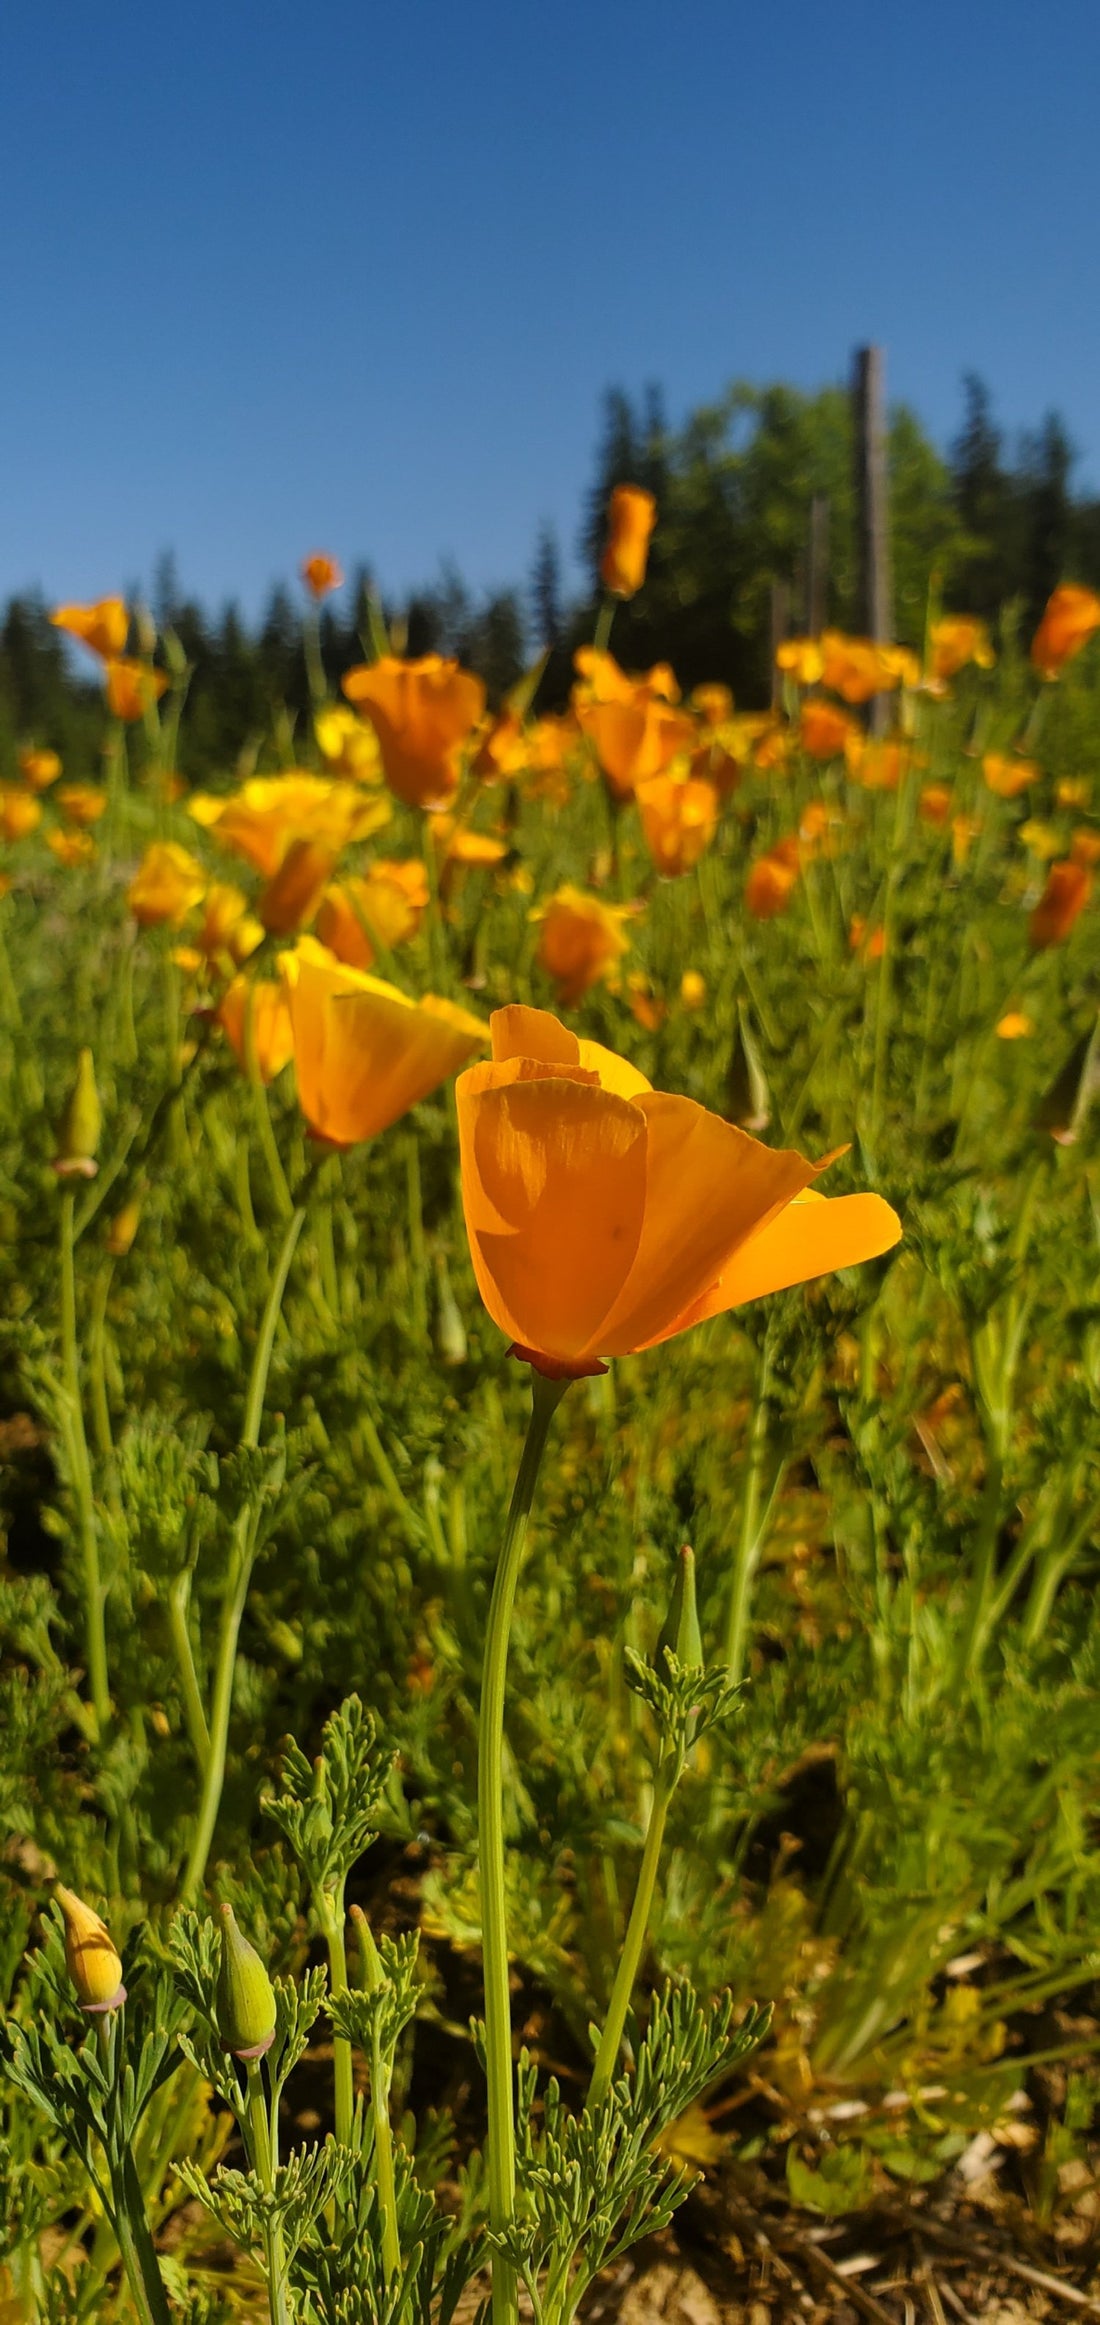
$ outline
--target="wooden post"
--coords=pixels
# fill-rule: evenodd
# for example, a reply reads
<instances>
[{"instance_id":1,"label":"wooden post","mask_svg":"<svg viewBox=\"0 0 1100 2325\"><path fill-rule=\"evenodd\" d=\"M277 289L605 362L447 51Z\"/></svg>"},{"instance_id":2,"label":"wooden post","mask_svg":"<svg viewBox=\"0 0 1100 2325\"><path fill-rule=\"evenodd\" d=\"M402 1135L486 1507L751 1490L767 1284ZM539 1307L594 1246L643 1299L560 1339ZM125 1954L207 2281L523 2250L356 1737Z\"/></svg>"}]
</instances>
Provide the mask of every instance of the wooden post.
<instances>
[{"instance_id":1,"label":"wooden post","mask_svg":"<svg viewBox=\"0 0 1100 2325\"><path fill-rule=\"evenodd\" d=\"M856 351L853 380L853 426L856 481L859 598L858 617L862 633L880 642L890 640L893 620L889 538L888 482L883 349L865 346ZM875 696L870 706L871 732L882 733L888 718L888 702L886 696Z\"/></svg>"},{"instance_id":2,"label":"wooden post","mask_svg":"<svg viewBox=\"0 0 1100 2325\"><path fill-rule=\"evenodd\" d=\"M782 675L776 667L776 653L779 645L789 632L790 609L790 589L787 580L774 577L771 584L770 619L771 684L771 701L773 709L777 708L781 699L781 685Z\"/></svg>"},{"instance_id":3,"label":"wooden post","mask_svg":"<svg viewBox=\"0 0 1100 2325\"><path fill-rule=\"evenodd\" d=\"M808 526L806 563L805 626L807 635L817 638L826 625L828 609L829 523L829 496L816 492L811 499Z\"/></svg>"}]
</instances>

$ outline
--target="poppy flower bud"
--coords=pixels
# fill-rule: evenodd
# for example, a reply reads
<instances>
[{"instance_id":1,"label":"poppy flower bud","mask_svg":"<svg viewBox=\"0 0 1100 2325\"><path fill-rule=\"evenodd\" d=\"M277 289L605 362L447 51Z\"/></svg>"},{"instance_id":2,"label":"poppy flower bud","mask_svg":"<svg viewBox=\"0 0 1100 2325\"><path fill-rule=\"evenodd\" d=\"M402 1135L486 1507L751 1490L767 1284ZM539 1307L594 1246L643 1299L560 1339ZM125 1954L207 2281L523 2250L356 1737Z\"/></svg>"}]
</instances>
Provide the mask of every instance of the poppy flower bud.
<instances>
[{"instance_id":1,"label":"poppy flower bud","mask_svg":"<svg viewBox=\"0 0 1100 2325\"><path fill-rule=\"evenodd\" d=\"M53 1167L59 1177L80 1176L91 1178L96 1175L97 1166L94 1158L100 1137L102 1118L91 1049L86 1047L80 1050L76 1077L58 1128L58 1148Z\"/></svg>"},{"instance_id":2,"label":"poppy flower bud","mask_svg":"<svg viewBox=\"0 0 1100 2325\"><path fill-rule=\"evenodd\" d=\"M119 1258L127 1256L133 1245L140 1221L141 1201L134 1197L111 1220L106 1239L106 1250L111 1257Z\"/></svg>"},{"instance_id":3,"label":"poppy flower bud","mask_svg":"<svg viewBox=\"0 0 1100 2325\"><path fill-rule=\"evenodd\" d=\"M607 591L624 598L631 597L641 588L645 578L650 537L656 520L656 501L647 489L631 484L621 484L612 491L608 507L608 537L600 568L601 578Z\"/></svg>"},{"instance_id":4,"label":"poppy flower bud","mask_svg":"<svg viewBox=\"0 0 1100 2325\"><path fill-rule=\"evenodd\" d=\"M127 1997L122 1980L122 1964L105 1925L99 1916L74 1893L58 1884L55 1894L65 1920L65 1951L67 1968L81 2006L86 2012L100 2014L120 2007Z\"/></svg>"},{"instance_id":5,"label":"poppy flower bud","mask_svg":"<svg viewBox=\"0 0 1100 2325\"><path fill-rule=\"evenodd\" d=\"M769 1087L757 1043L743 1005L739 1004L734 1042L727 1083L727 1111L729 1118L753 1134L761 1133L769 1124L771 1109Z\"/></svg>"},{"instance_id":6,"label":"poppy flower bud","mask_svg":"<svg viewBox=\"0 0 1100 2325\"><path fill-rule=\"evenodd\" d=\"M658 1640L654 1659L659 1672L664 1670L668 1651L672 1652L683 1669L701 1669L704 1659L696 1602L694 1553L690 1546L684 1546L679 1553L675 1582L667 1616Z\"/></svg>"},{"instance_id":7,"label":"poppy flower bud","mask_svg":"<svg viewBox=\"0 0 1100 2325\"><path fill-rule=\"evenodd\" d=\"M223 1904L220 1909L222 1919L221 1962L216 1991L216 2018L223 2047L242 2060L258 2059L269 2049L274 2038L276 2019L275 1991L259 1955L239 1930L231 1905Z\"/></svg>"}]
</instances>

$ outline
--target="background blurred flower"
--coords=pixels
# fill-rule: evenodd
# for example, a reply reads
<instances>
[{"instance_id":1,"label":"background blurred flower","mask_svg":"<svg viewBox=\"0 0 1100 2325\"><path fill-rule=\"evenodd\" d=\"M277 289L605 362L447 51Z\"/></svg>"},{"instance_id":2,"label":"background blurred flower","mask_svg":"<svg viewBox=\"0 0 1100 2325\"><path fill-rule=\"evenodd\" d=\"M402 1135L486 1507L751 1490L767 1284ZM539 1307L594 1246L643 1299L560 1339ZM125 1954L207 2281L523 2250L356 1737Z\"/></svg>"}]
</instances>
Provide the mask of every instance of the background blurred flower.
<instances>
[{"instance_id":1,"label":"background blurred flower","mask_svg":"<svg viewBox=\"0 0 1100 2325\"><path fill-rule=\"evenodd\" d=\"M336 559L327 553L315 552L303 560L300 570L303 583L316 601L342 586L344 575Z\"/></svg>"},{"instance_id":2,"label":"background blurred flower","mask_svg":"<svg viewBox=\"0 0 1100 2325\"><path fill-rule=\"evenodd\" d=\"M713 837L717 826L719 806L718 792L709 781L693 777L682 779L666 774L651 778L639 785L636 793L646 845L658 874L672 878L688 872L698 863Z\"/></svg>"},{"instance_id":3,"label":"background blurred flower","mask_svg":"<svg viewBox=\"0 0 1100 2325\"><path fill-rule=\"evenodd\" d=\"M35 791L45 790L58 778L62 770L62 761L56 750L29 748L20 753L18 761L19 772L25 782Z\"/></svg>"},{"instance_id":4,"label":"background blurred flower","mask_svg":"<svg viewBox=\"0 0 1100 2325\"><path fill-rule=\"evenodd\" d=\"M310 1132L336 1146L350 1146L380 1133L457 1070L488 1038L488 1028L461 1006L431 995L415 1002L389 984L342 964L308 936L279 961L290 1009L299 1100Z\"/></svg>"},{"instance_id":5,"label":"background blurred flower","mask_svg":"<svg viewBox=\"0 0 1100 2325\"><path fill-rule=\"evenodd\" d=\"M106 661L121 655L126 645L131 619L125 603L120 597L108 597L89 605L64 605L55 609L50 616L51 623L80 641Z\"/></svg>"},{"instance_id":6,"label":"background blurred flower","mask_svg":"<svg viewBox=\"0 0 1100 2325\"><path fill-rule=\"evenodd\" d=\"M1091 892L1091 874L1085 866L1067 859L1051 864L1043 894L1029 919L1029 941L1033 950L1044 949L1067 938Z\"/></svg>"},{"instance_id":7,"label":"background blurred flower","mask_svg":"<svg viewBox=\"0 0 1100 2325\"><path fill-rule=\"evenodd\" d=\"M180 926L190 910L201 901L207 885L206 874L194 856L177 842L153 842L149 846L127 891L127 903L132 916L143 928L161 925Z\"/></svg>"},{"instance_id":8,"label":"background blurred flower","mask_svg":"<svg viewBox=\"0 0 1100 2325\"><path fill-rule=\"evenodd\" d=\"M290 1061L295 1047L286 990L281 982L238 975L224 993L217 1014L242 1069L247 1072L250 1047L258 1074L265 1084L273 1080Z\"/></svg>"},{"instance_id":9,"label":"background blurred flower","mask_svg":"<svg viewBox=\"0 0 1100 2325\"><path fill-rule=\"evenodd\" d=\"M1051 594L1031 644L1030 659L1045 680L1056 678L1067 662L1075 656L1100 624L1100 597L1087 588L1068 583L1059 585Z\"/></svg>"},{"instance_id":10,"label":"background blurred flower","mask_svg":"<svg viewBox=\"0 0 1100 2325\"><path fill-rule=\"evenodd\" d=\"M567 883L531 917L542 922L537 957L538 965L555 983L560 1004L572 1007L593 984L606 979L629 948L622 924L630 915L630 907L611 905Z\"/></svg>"},{"instance_id":11,"label":"background blurred flower","mask_svg":"<svg viewBox=\"0 0 1100 2325\"><path fill-rule=\"evenodd\" d=\"M645 578L649 544L656 520L657 506L653 495L644 488L624 482L615 487L610 496L608 507L608 537L601 562L600 573L605 589L622 598L632 597L642 586Z\"/></svg>"},{"instance_id":12,"label":"background blurred flower","mask_svg":"<svg viewBox=\"0 0 1100 2325\"><path fill-rule=\"evenodd\" d=\"M106 698L110 714L128 724L140 720L165 691L168 681L166 673L138 660L119 657L108 661L106 665Z\"/></svg>"},{"instance_id":13,"label":"background blurred flower","mask_svg":"<svg viewBox=\"0 0 1100 2325\"><path fill-rule=\"evenodd\" d=\"M434 654L408 661L391 655L349 671L342 682L345 693L372 723L378 736L386 782L405 805L428 810L446 805L458 787L461 752L485 714L486 690L482 680L453 661Z\"/></svg>"},{"instance_id":14,"label":"background blurred flower","mask_svg":"<svg viewBox=\"0 0 1100 2325\"><path fill-rule=\"evenodd\" d=\"M946 614L931 624L929 632L929 674L936 681L947 681L956 675L962 668L971 663L982 669L992 668L996 659L990 640L987 624L975 617Z\"/></svg>"}]
</instances>

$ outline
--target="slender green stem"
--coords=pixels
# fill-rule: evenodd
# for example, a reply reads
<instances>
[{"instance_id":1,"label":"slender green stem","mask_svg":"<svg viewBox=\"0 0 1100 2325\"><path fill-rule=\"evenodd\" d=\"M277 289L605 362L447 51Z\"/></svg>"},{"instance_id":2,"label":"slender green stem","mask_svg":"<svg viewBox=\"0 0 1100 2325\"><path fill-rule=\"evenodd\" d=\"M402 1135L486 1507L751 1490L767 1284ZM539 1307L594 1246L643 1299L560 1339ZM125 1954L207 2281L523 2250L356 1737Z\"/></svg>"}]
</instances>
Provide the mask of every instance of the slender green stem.
<instances>
[{"instance_id":1,"label":"slender green stem","mask_svg":"<svg viewBox=\"0 0 1100 2325\"><path fill-rule=\"evenodd\" d=\"M606 653L609 649L609 641L612 624L616 608L616 599L608 592L603 597L598 614L593 637L593 650L598 653Z\"/></svg>"},{"instance_id":2,"label":"slender green stem","mask_svg":"<svg viewBox=\"0 0 1100 2325\"><path fill-rule=\"evenodd\" d=\"M389 2112L390 2070L376 2035L372 2043L371 2074L371 2102L375 2173L382 2232L383 2261L387 2277L394 2282L400 2271L401 2254L398 2229L391 2126ZM354 1906L352 1912L359 1939L359 1953L362 1984L367 1991L376 1991L383 1980L382 1966L370 1926L361 1908Z\"/></svg>"},{"instance_id":3,"label":"slender green stem","mask_svg":"<svg viewBox=\"0 0 1100 2325\"><path fill-rule=\"evenodd\" d=\"M63 1182L60 1189L60 1275L62 1356L68 1416L68 1434L81 1545L84 1585L85 1646L92 1703L101 1734L111 1718L105 1626L105 1592L101 1576L93 1484L84 1424L76 1314L73 1226L75 1191L71 1182Z\"/></svg>"},{"instance_id":4,"label":"slender green stem","mask_svg":"<svg viewBox=\"0 0 1100 2325\"><path fill-rule=\"evenodd\" d=\"M770 1344L766 1334L755 1360L740 1521L733 1559L724 1651L728 1679L732 1684L743 1678L752 1587L759 1558L762 1533L760 1507L768 1426L768 1395L770 1379Z\"/></svg>"},{"instance_id":5,"label":"slender green stem","mask_svg":"<svg viewBox=\"0 0 1100 2325\"><path fill-rule=\"evenodd\" d=\"M192 1581L192 1569L189 1565L182 1568L173 1580L168 1593L169 1624L180 1684L188 1736L200 1775L204 1775L209 1757L210 1737L195 1668L188 1618Z\"/></svg>"},{"instance_id":6,"label":"slender green stem","mask_svg":"<svg viewBox=\"0 0 1100 2325\"><path fill-rule=\"evenodd\" d=\"M478 1804L479 1870L483 1943L488 2122L487 2152L490 2226L498 2233L506 2232L513 2216L515 2196L514 2092L506 1908L503 1798L504 1703L510 1626L528 1519L550 1422L567 1383L532 1372L532 1412L511 1502L494 1583L485 1642L478 1740ZM518 2313L515 2270L497 2253L492 2262L492 2325L513 2325Z\"/></svg>"},{"instance_id":7,"label":"slender green stem","mask_svg":"<svg viewBox=\"0 0 1100 2325\"><path fill-rule=\"evenodd\" d=\"M276 2159L261 2067L259 2060L246 2061L248 2104L248 2123L253 2167L267 2194L274 2192ZM271 2325L291 2325L291 2311L283 2236L278 2223L271 2223L264 2231L265 2258Z\"/></svg>"},{"instance_id":8,"label":"slender green stem","mask_svg":"<svg viewBox=\"0 0 1100 2325\"><path fill-rule=\"evenodd\" d=\"M343 1884L335 1896L323 1893L315 1893L315 1902L322 1928L328 1956L330 1989L333 1993L347 1991L348 1975L344 1929L345 1909ZM335 2111L335 2136L342 2145L350 2146L352 2140L354 2096L351 2044L346 2036L334 2032L333 2049Z\"/></svg>"},{"instance_id":9,"label":"slender green stem","mask_svg":"<svg viewBox=\"0 0 1100 2325\"><path fill-rule=\"evenodd\" d=\"M131 2152L127 2146L123 2153L114 2187L116 2210L115 2226L121 2255L131 2293L142 2325L171 2325L169 2306L145 2209L143 2195Z\"/></svg>"},{"instance_id":10,"label":"slender green stem","mask_svg":"<svg viewBox=\"0 0 1100 2325\"><path fill-rule=\"evenodd\" d=\"M598 2107L608 2092L618 2064L622 2035L638 1972L649 1923L668 1812L678 1772L674 1765L661 1765L655 1780L641 1866L622 1952L597 2053L586 2102L589 2112Z\"/></svg>"},{"instance_id":11,"label":"slender green stem","mask_svg":"<svg viewBox=\"0 0 1100 2325\"><path fill-rule=\"evenodd\" d=\"M295 1207L272 1127L267 1094L258 1058L254 1015L255 983L249 985L244 1015L244 1042L246 1071L252 1097L255 1124L279 1215L289 1220Z\"/></svg>"},{"instance_id":12,"label":"slender green stem","mask_svg":"<svg viewBox=\"0 0 1100 2325\"><path fill-rule=\"evenodd\" d=\"M238 1641L254 1558L255 1507L251 1500L246 1503L236 1521L224 1595L209 1722L209 1744L196 1829L180 1893L180 1905L190 1904L202 1884L215 1830L224 1781ZM249 1385L242 1443L247 1449L257 1446L276 1327L289 1270L307 1212L299 1205L288 1222L257 1339Z\"/></svg>"}]
</instances>

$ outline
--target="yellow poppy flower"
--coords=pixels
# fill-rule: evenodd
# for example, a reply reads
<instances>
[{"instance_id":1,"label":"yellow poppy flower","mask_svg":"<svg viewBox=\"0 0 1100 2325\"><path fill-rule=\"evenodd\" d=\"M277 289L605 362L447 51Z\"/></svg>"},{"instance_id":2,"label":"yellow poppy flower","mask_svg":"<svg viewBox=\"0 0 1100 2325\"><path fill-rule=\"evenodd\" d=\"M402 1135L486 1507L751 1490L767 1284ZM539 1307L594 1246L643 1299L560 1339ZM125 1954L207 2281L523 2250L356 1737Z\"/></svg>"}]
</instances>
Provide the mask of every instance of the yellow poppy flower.
<instances>
[{"instance_id":1,"label":"yellow poppy flower","mask_svg":"<svg viewBox=\"0 0 1100 2325\"><path fill-rule=\"evenodd\" d=\"M185 848L174 842L153 842L149 846L127 891L127 903L133 917L143 928L161 925L180 926L190 910L202 899L207 883L203 868Z\"/></svg>"},{"instance_id":2,"label":"yellow poppy flower","mask_svg":"<svg viewBox=\"0 0 1100 2325\"><path fill-rule=\"evenodd\" d=\"M124 601L118 597L109 597L89 605L64 605L55 609L50 616L51 624L77 639L107 662L122 653L126 644L129 628L129 613Z\"/></svg>"}]
</instances>

